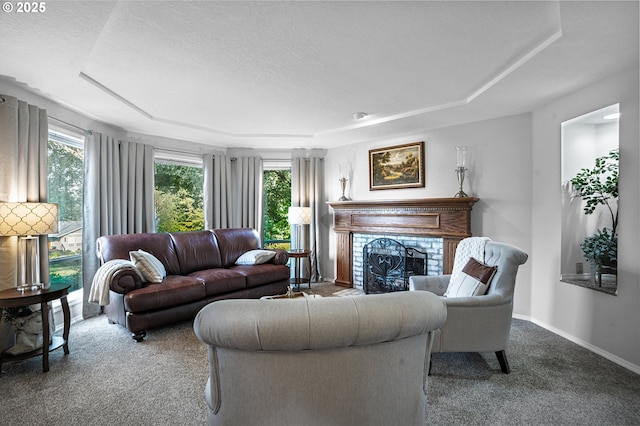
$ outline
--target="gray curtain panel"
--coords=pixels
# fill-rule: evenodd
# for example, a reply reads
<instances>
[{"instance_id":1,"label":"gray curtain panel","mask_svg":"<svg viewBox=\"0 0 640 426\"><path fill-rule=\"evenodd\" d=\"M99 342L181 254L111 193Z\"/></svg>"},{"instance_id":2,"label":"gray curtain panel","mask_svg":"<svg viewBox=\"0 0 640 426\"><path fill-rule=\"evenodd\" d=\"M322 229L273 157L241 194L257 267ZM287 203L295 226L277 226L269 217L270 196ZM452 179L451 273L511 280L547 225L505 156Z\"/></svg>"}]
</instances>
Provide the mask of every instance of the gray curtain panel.
<instances>
[{"instance_id":1,"label":"gray curtain panel","mask_svg":"<svg viewBox=\"0 0 640 426\"><path fill-rule=\"evenodd\" d=\"M203 173L204 177L203 188L203 195L205 222L205 229L229 228L230 206L227 200L230 189L228 186L231 180L229 175L230 171L227 165L226 155L222 153L216 153L203 155Z\"/></svg>"},{"instance_id":2,"label":"gray curtain panel","mask_svg":"<svg viewBox=\"0 0 640 426\"><path fill-rule=\"evenodd\" d=\"M85 135L84 164L84 202L83 219L84 223L83 242L83 285L85 289L83 299L83 318L96 315L101 311L98 305L88 303L88 297L93 277L100 265L96 254L96 241L99 236L119 234L151 232L155 231L154 186L154 151L152 146L144 144L119 140L114 137L88 130Z\"/></svg>"},{"instance_id":3,"label":"gray curtain panel","mask_svg":"<svg viewBox=\"0 0 640 426\"><path fill-rule=\"evenodd\" d=\"M324 195L324 159L327 150L311 150L297 149L292 151L292 188L291 205L296 206L311 207L312 214L311 223L308 228L302 227L301 239L303 246L309 248L312 252L310 257L311 263L311 271L307 270L309 266L304 263L304 272L311 277L312 282L322 282L321 263L317 254L321 252L320 217L325 204ZM297 229L292 227L292 241L296 236Z\"/></svg>"},{"instance_id":4,"label":"gray curtain panel","mask_svg":"<svg viewBox=\"0 0 640 426\"><path fill-rule=\"evenodd\" d=\"M48 120L46 111L11 96L0 95L0 202L47 202L47 158ZM18 237L0 237L0 290L15 287L18 280ZM40 276L48 282L49 271L47 238L44 234L40 239ZM0 351L12 345L13 335L9 326L2 324L0 328Z\"/></svg>"},{"instance_id":5,"label":"gray curtain panel","mask_svg":"<svg viewBox=\"0 0 640 426\"><path fill-rule=\"evenodd\" d=\"M246 227L255 228L262 236L263 228L262 183L263 165L262 159L256 155L231 156L221 153L203 155L204 179L204 186L205 229Z\"/></svg>"},{"instance_id":6,"label":"gray curtain panel","mask_svg":"<svg viewBox=\"0 0 640 426\"><path fill-rule=\"evenodd\" d=\"M231 220L231 227L238 228L248 227L256 229L262 238L263 232L262 180L263 170L263 166L262 159L257 156L239 156L231 159L230 166L232 179L231 182L231 209L232 213Z\"/></svg>"}]
</instances>

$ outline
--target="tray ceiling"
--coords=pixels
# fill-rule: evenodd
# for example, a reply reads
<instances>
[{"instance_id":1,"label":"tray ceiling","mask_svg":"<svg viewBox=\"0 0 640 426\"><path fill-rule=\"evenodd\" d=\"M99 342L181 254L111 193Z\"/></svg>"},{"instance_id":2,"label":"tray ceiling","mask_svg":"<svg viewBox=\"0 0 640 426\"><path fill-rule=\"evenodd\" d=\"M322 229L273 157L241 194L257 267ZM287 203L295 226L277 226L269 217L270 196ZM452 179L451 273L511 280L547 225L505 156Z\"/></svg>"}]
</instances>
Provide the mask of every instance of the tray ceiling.
<instances>
[{"instance_id":1,"label":"tray ceiling","mask_svg":"<svg viewBox=\"0 0 640 426\"><path fill-rule=\"evenodd\" d=\"M0 76L87 115L130 131L216 145L268 148L329 147L366 140L382 139L450 125L525 112L588 84L638 63L638 4L634 2L492 2L264 2L144 1L96 2L48 1L46 13L27 15L12 13L1 14ZM357 121L352 114L361 111L370 115Z\"/></svg>"}]
</instances>

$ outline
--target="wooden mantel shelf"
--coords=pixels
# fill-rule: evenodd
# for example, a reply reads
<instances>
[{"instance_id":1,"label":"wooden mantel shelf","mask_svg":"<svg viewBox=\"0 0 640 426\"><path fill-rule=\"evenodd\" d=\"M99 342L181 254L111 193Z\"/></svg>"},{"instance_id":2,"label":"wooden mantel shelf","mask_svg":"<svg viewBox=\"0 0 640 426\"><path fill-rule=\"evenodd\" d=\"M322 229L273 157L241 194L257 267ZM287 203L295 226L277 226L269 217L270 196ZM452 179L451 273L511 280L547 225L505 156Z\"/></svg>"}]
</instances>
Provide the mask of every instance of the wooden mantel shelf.
<instances>
[{"instance_id":1,"label":"wooden mantel shelf","mask_svg":"<svg viewBox=\"0 0 640 426\"><path fill-rule=\"evenodd\" d=\"M399 235L415 235L436 238L443 238L444 246L443 273L451 273L456 246L461 239L471 236L471 207L480 199L473 197L463 198L432 198L401 200L343 201L326 203L334 209L334 231L336 235L336 255L337 269L336 284L345 287L352 287L352 234L357 233L365 233Z\"/></svg>"}]
</instances>

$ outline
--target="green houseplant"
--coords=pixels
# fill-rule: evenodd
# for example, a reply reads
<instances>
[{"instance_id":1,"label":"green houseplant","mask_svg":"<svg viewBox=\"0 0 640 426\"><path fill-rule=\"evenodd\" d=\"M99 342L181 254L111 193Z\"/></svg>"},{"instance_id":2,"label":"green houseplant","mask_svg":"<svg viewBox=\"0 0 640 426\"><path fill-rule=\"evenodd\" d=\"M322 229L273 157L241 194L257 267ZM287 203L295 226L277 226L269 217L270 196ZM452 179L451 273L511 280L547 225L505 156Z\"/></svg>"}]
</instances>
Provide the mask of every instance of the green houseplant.
<instances>
[{"instance_id":1,"label":"green houseplant","mask_svg":"<svg viewBox=\"0 0 640 426\"><path fill-rule=\"evenodd\" d=\"M581 245L584 256L589 262L600 286L603 273L616 273L617 265L617 234L618 212L617 206L618 194L619 159L619 149L612 149L607 155L596 158L594 167L590 169L583 168L571 181L578 194L585 202L584 213L588 215L593 214L598 206L603 206L610 215L611 223L611 228L604 227L585 239Z\"/></svg>"}]
</instances>

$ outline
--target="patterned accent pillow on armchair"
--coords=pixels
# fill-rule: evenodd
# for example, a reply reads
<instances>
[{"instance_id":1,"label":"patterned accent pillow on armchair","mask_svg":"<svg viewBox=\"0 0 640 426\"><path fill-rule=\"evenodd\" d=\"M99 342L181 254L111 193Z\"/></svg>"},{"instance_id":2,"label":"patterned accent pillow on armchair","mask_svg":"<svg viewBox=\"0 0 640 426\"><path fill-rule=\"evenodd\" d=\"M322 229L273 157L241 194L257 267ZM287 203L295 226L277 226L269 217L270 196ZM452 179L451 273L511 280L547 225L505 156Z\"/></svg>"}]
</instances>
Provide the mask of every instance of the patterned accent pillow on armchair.
<instances>
[{"instance_id":1,"label":"patterned accent pillow on armchair","mask_svg":"<svg viewBox=\"0 0 640 426\"><path fill-rule=\"evenodd\" d=\"M450 283L444 296L447 297L464 297L482 295L486 294L492 279L497 270L497 266L488 266L471 257L461 271Z\"/></svg>"}]
</instances>

